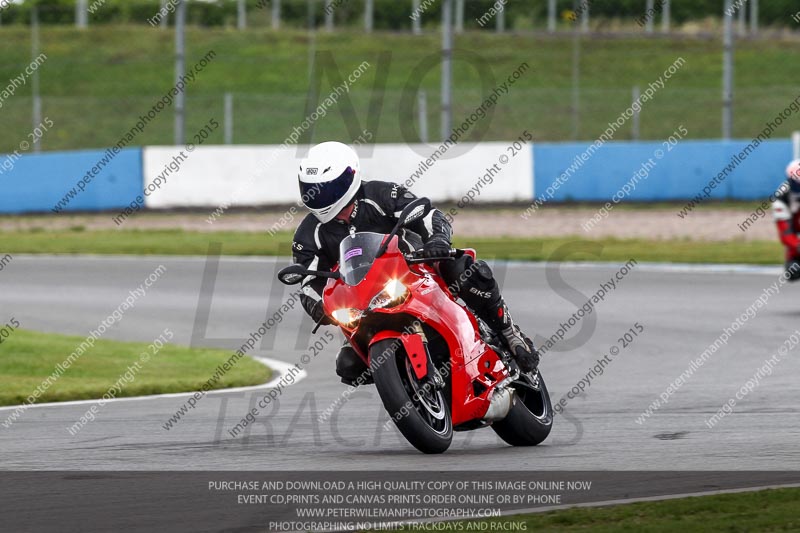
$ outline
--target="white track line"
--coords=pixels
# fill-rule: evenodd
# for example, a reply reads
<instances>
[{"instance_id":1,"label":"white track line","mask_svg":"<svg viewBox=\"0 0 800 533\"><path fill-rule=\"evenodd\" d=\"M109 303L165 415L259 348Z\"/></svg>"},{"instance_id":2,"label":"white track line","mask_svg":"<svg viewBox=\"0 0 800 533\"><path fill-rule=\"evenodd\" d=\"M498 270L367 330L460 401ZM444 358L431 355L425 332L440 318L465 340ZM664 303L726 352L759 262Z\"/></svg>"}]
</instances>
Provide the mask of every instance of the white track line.
<instances>
[{"instance_id":1,"label":"white track line","mask_svg":"<svg viewBox=\"0 0 800 533\"><path fill-rule=\"evenodd\" d=\"M776 265L722 264L638 262L635 267L638 270L652 272L707 273L747 274L777 275L785 271L782 266ZM47 259L58 260L68 258L87 260L105 261L120 260L141 262L142 260L165 261L203 262L207 260L208 256L180 255L165 256L161 255L147 255L143 256L129 255L73 254L14 254L15 259ZM513 267L531 267L562 266L578 269L601 269L617 268L625 262L574 262L570 261L560 262L501 260ZM274 256L249 256L221 255L222 260L229 262L273 262L277 260L290 261L290 257Z\"/></svg>"},{"instance_id":2,"label":"white track line","mask_svg":"<svg viewBox=\"0 0 800 533\"><path fill-rule=\"evenodd\" d=\"M780 266L733 264L706 264L637 262L631 270L659 273L717 273L757 275L778 275L784 272L784 268ZM564 266L575 269L617 269L626 262L571 262L551 263L555 265ZM528 266L534 265L546 267L547 263L521 262L509 262L510 265Z\"/></svg>"},{"instance_id":3,"label":"white track line","mask_svg":"<svg viewBox=\"0 0 800 533\"><path fill-rule=\"evenodd\" d=\"M274 388L286 373L296 366L278 360L258 357L252 358L279 373L268 382L260 385L211 390L206 393L207 395L237 392L253 391ZM99 399L83 400L27 404L0 407L0 411L14 410L21 407L25 410L46 407L54 407L94 404L101 400ZM167 398L184 398L192 396L198 391L179 393L171 393L152 395L124 397L105 400L106 403L160 399ZM295 376L295 383L307 377L306 371L301 369Z\"/></svg>"},{"instance_id":4,"label":"white track line","mask_svg":"<svg viewBox=\"0 0 800 533\"><path fill-rule=\"evenodd\" d=\"M506 513L502 513L502 516L511 516L521 514L531 514L583 507L597 507L621 505L642 502L650 502L695 497L709 496L750 492L755 492L765 490L787 488L799 488L800 484L796 483L790 483L783 485L772 485L726 489L720 489L716 490L654 496L629 498L592 502L559 505L536 508L524 509L510 511Z\"/></svg>"},{"instance_id":5,"label":"white track line","mask_svg":"<svg viewBox=\"0 0 800 533\"><path fill-rule=\"evenodd\" d=\"M500 513L502 518L509 518L517 515L534 514L579 508L605 507L644 502L652 502L686 498L753 492L765 490L787 488L799 488L800 484L793 483L782 485L771 485L695 492L633 498L618 499L594 502L587 502L514 510ZM499 517L478 517L474 518L454 517L443 517L431 520L399 520L396 525L405 525L412 526L420 524L448 522L459 522L464 521L471 522L490 521ZM326 530L330 533L337 532L341 530Z\"/></svg>"},{"instance_id":6,"label":"white track line","mask_svg":"<svg viewBox=\"0 0 800 533\"><path fill-rule=\"evenodd\" d=\"M15 260L19 259L26 260L47 259L52 260L75 259L91 261L134 261L139 262L151 260L154 261L164 261L205 262L210 258L218 256L192 255L141 255L119 254L49 254L12 254ZM291 262L291 258L287 256L242 256L221 254L220 258L227 261L244 262L256 262L273 261L277 259Z\"/></svg>"}]
</instances>

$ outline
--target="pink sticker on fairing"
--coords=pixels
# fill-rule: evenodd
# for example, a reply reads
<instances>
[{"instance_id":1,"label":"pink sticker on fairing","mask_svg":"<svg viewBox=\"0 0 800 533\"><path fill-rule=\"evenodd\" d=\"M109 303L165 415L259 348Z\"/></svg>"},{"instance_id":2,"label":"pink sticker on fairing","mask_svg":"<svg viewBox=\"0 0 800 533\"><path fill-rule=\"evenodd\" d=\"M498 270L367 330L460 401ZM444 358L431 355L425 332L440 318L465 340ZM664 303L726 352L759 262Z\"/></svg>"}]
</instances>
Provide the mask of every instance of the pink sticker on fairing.
<instances>
[{"instance_id":1,"label":"pink sticker on fairing","mask_svg":"<svg viewBox=\"0 0 800 533\"><path fill-rule=\"evenodd\" d=\"M352 258L353 257L359 256L363 254L363 252L362 248L353 248L344 253L344 261L346 261Z\"/></svg>"}]
</instances>

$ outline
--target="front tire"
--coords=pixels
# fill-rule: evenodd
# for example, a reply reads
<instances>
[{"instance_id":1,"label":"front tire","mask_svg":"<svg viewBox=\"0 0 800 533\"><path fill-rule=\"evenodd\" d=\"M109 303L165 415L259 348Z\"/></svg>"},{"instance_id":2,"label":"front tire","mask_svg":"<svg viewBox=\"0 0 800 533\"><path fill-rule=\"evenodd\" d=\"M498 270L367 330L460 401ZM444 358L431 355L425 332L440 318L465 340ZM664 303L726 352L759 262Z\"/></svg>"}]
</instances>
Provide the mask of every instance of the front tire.
<instances>
[{"instance_id":1,"label":"front tire","mask_svg":"<svg viewBox=\"0 0 800 533\"><path fill-rule=\"evenodd\" d=\"M539 372L538 381L538 388L532 378L527 374L522 374L519 380L511 385L517 391L513 406L505 418L492 424L492 429L507 443L513 446L536 446L545 440L551 431L553 422L553 410L550 398L543 378Z\"/></svg>"},{"instance_id":2,"label":"front tire","mask_svg":"<svg viewBox=\"0 0 800 533\"><path fill-rule=\"evenodd\" d=\"M371 373L384 406L397 427L407 440L421 452L431 454L442 453L448 449L452 441L453 429L449 405L442 390L435 389L420 382L416 377L400 340L396 339L386 339L373 344L369 351Z\"/></svg>"}]
</instances>

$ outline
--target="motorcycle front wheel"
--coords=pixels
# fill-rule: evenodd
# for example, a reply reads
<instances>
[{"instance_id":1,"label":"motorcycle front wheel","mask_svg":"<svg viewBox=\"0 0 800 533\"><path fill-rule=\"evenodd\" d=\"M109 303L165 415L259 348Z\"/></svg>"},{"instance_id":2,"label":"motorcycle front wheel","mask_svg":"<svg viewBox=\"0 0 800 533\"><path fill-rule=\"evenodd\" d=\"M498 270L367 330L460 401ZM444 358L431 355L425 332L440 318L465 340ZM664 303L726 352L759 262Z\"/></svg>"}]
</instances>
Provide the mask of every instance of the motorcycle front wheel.
<instances>
[{"instance_id":1,"label":"motorcycle front wheel","mask_svg":"<svg viewBox=\"0 0 800 533\"><path fill-rule=\"evenodd\" d=\"M417 379L410 362L399 339L388 339L374 343L369 350L371 373L383 404L394 423L407 440L421 452L431 454L442 453L448 449L452 441L453 429L449 405L442 390L433 387L430 382Z\"/></svg>"},{"instance_id":2,"label":"motorcycle front wheel","mask_svg":"<svg viewBox=\"0 0 800 533\"><path fill-rule=\"evenodd\" d=\"M514 446L536 446L545 440L551 431L553 422L553 410L547 387L540 372L536 380L528 374L522 374L519 379L511 384L515 391L515 398L513 406L505 418L492 424L492 428L503 441Z\"/></svg>"}]
</instances>

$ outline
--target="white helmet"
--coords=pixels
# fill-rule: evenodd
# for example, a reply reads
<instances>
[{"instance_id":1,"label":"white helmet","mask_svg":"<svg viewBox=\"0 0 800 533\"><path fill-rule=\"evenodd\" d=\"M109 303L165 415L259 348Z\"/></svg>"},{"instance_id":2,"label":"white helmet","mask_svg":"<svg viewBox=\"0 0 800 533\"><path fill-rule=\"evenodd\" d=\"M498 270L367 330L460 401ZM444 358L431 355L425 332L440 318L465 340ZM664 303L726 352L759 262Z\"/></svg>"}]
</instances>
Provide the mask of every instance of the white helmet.
<instances>
[{"instance_id":1,"label":"white helmet","mask_svg":"<svg viewBox=\"0 0 800 533\"><path fill-rule=\"evenodd\" d=\"M311 148L307 157L301 161L298 177L301 197L304 204L323 224L335 218L337 214L351 202L360 186L359 158L352 148L340 142L331 141L319 144Z\"/></svg>"},{"instance_id":2,"label":"white helmet","mask_svg":"<svg viewBox=\"0 0 800 533\"><path fill-rule=\"evenodd\" d=\"M795 159L789 163L789 164L786 168L786 174L788 179L792 179L796 181L800 181L800 159Z\"/></svg>"}]
</instances>

